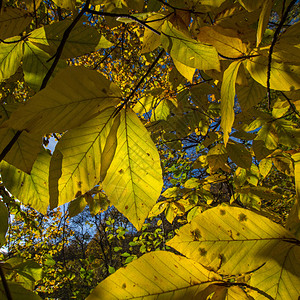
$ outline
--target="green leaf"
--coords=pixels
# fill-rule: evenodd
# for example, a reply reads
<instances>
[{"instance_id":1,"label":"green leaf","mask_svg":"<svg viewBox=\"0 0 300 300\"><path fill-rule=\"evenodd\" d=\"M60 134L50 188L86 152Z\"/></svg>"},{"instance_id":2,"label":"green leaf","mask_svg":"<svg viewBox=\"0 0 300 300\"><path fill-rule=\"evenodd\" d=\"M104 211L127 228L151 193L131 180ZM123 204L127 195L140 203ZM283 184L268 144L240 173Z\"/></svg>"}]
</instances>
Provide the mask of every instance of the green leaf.
<instances>
[{"instance_id":1,"label":"green leaf","mask_svg":"<svg viewBox=\"0 0 300 300\"><path fill-rule=\"evenodd\" d=\"M4 245L6 241L5 236L8 229L8 211L6 206L1 200L0 203L0 248Z\"/></svg>"},{"instance_id":2,"label":"green leaf","mask_svg":"<svg viewBox=\"0 0 300 300\"><path fill-rule=\"evenodd\" d=\"M42 298L41 298L35 293L26 289L19 284L12 283L8 283L8 287L11 293L12 299L15 300L42 300ZM2 283L0 286L0 298L3 299L7 299L6 294L4 290Z\"/></svg>"},{"instance_id":3,"label":"green leaf","mask_svg":"<svg viewBox=\"0 0 300 300\"><path fill-rule=\"evenodd\" d=\"M159 197L163 183L159 154L149 134L134 112L130 110L122 110L120 113L120 124L117 133L117 148L111 164L103 181L103 188L112 204L130 220L137 229L140 229L145 219Z\"/></svg>"},{"instance_id":4,"label":"green leaf","mask_svg":"<svg viewBox=\"0 0 300 300\"><path fill-rule=\"evenodd\" d=\"M293 65L286 63L282 62L278 62L273 59L271 65L270 88L275 90L290 91L300 89L300 65ZM247 60L247 69L253 78L264 87L268 87L267 86L268 71L267 73L268 66L268 57L260 56Z\"/></svg>"},{"instance_id":5,"label":"green leaf","mask_svg":"<svg viewBox=\"0 0 300 300\"><path fill-rule=\"evenodd\" d=\"M259 164L259 169L260 173L264 179L267 175L268 175L272 168L272 160L270 159L264 158L266 159L262 159Z\"/></svg>"},{"instance_id":6,"label":"green leaf","mask_svg":"<svg viewBox=\"0 0 300 300\"><path fill-rule=\"evenodd\" d=\"M13 42L13 41L19 40L19 37L15 37L5 40L5 42L10 42L12 43L5 44L7 43L1 43L0 52L0 82L5 81L3 80L7 79L16 72L21 63L21 60L23 56L23 50L22 48L23 42Z\"/></svg>"},{"instance_id":7,"label":"green leaf","mask_svg":"<svg viewBox=\"0 0 300 300\"><path fill-rule=\"evenodd\" d=\"M226 147L226 143L227 144L234 120L235 115L234 111L235 85L236 80L238 71L241 61L235 61L230 64L228 68L224 72L222 85L221 90L221 125L224 135L224 143Z\"/></svg>"},{"instance_id":8,"label":"green leaf","mask_svg":"<svg viewBox=\"0 0 300 300\"><path fill-rule=\"evenodd\" d=\"M251 78L248 81L248 85L246 86L242 86L238 85L236 89L237 98L243 112L253 107L263 100L266 95L266 88L261 85Z\"/></svg>"},{"instance_id":9,"label":"green leaf","mask_svg":"<svg viewBox=\"0 0 300 300\"><path fill-rule=\"evenodd\" d=\"M9 191L12 194L24 204L29 205L40 212L46 214L49 203L49 199L48 180L50 160L51 156L46 150L42 150L38 156L29 175L9 164L4 161L1 162L0 167L1 172L2 180L5 186Z\"/></svg>"},{"instance_id":10,"label":"green leaf","mask_svg":"<svg viewBox=\"0 0 300 300\"><path fill-rule=\"evenodd\" d=\"M83 211L87 204L86 200L85 200L84 196L79 196L79 197L75 199L69 203L68 208L69 215L71 218L77 215Z\"/></svg>"},{"instance_id":11,"label":"green leaf","mask_svg":"<svg viewBox=\"0 0 300 300\"><path fill-rule=\"evenodd\" d=\"M115 121L112 117L114 111L114 107L110 107L103 111L96 117L78 127L71 130L64 134L56 146L51 162L50 169L50 196L51 208L68 202L79 196L84 194L90 190L105 177L105 173L109 166L115 153L116 143L116 133L119 123L119 117Z\"/></svg>"},{"instance_id":12,"label":"green leaf","mask_svg":"<svg viewBox=\"0 0 300 300\"><path fill-rule=\"evenodd\" d=\"M298 246L288 241L295 238L292 234L281 226L264 217L246 209L222 205L205 211L192 220L191 223L180 228L176 236L171 240L167 244L188 257L214 270L218 270L218 273L235 275L252 271L261 266L265 263L275 261L283 259L282 258L272 254L273 249L285 249L288 256L290 250Z\"/></svg>"},{"instance_id":13,"label":"green leaf","mask_svg":"<svg viewBox=\"0 0 300 300\"><path fill-rule=\"evenodd\" d=\"M62 132L66 130L80 125L90 119L96 116L105 108L117 104L122 95L116 85L108 80L97 72L83 67L70 67L61 71L47 87L38 93L22 106L14 112L6 125L15 129L22 130L24 129L29 132L44 134L51 132Z\"/></svg>"},{"instance_id":14,"label":"green leaf","mask_svg":"<svg viewBox=\"0 0 300 300\"><path fill-rule=\"evenodd\" d=\"M72 10L75 9L75 5L76 1L74 0L54 0L53 2L58 6L68 10Z\"/></svg>"},{"instance_id":15,"label":"green leaf","mask_svg":"<svg viewBox=\"0 0 300 300\"><path fill-rule=\"evenodd\" d=\"M218 144L216 145L210 149L207 155L207 161L210 169L213 173L217 171L219 168L225 171L230 171L230 169L228 165L227 164L228 154L224 145L225 144Z\"/></svg>"},{"instance_id":16,"label":"green leaf","mask_svg":"<svg viewBox=\"0 0 300 300\"><path fill-rule=\"evenodd\" d=\"M217 51L214 47L198 42L182 32L175 28L169 21L165 21L165 22L162 26L161 42L166 51L179 62L189 67L204 70L213 69L220 70L220 65Z\"/></svg>"},{"instance_id":17,"label":"green leaf","mask_svg":"<svg viewBox=\"0 0 300 300\"><path fill-rule=\"evenodd\" d=\"M252 164L252 157L250 153L246 147L242 144L241 143L237 143L229 142L226 147L227 152L231 160L240 167L246 169L250 168Z\"/></svg>"},{"instance_id":18,"label":"green leaf","mask_svg":"<svg viewBox=\"0 0 300 300\"><path fill-rule=\"evenodd\" d=\"M199 264L184 257L176 255L172 253L163 251L157 251L146 254L130 263L124 268L119 269L113 274L101 282L92 292L86 300L127 299L172 299L190 299L196 300L196 294L200 300L199 294L209 286L215 280L219 279L218 275L207 270Z\"/></svg>"},{"instance_id":19,"label":"green leaf","mask_svg":"<svg viewBox=\"0 0 300 300\"><path fill-rule=\"evenodd\" d=\"M167 120L167 119L170 114L170 108L174 107L170 101L166 99L161 99L156 107L152 110L151 121L152 122L162 120Z\"/></svg>"},{"instance_id":20,"label":"green leaf","mask_svg":"<svg viewBox=\"0 0 300 300\"><path fill-rule=\"evenodd\" d=\"M71 58L75 57L95 51L97 45L98 45L101 36L98 32L94 27L88 26L78 23L72 30L68 38L67 39L62 52L61 58ZM56 52L65 32L72 22L71 20L65 20L50 24L32 31L29 37L29 41L36 46L47 53L52 57Z\"/></svg>"},{"instance_id":21,"label":"green leaf","mask_svg":"<svg viewBox=\"0 0 300 300\"><path fill-rule=\"evenodd\" d=\"M36 91L39 91L44 78L53 63L49 54L42 50L32 43L28 41L24 41L24 46L23 63L22 65L24 74L24 78L26 82L30 87ZM58 70L67 67L66 61L60 60L59 61L51 77L51 80L55 76Z\"/></svg>"},{"instance_id":22,"label":"green leaf","mask_svg":"<svg viewBox=\"0 0 300 300\"><path fill-rule=\"evenodd\" d=\"M181 75L185 77L188 81L192 82L193 81L193 77L195 73L196 69L194 68L189 67L186 65L185 65L178 61L173 57L173 61L176 68Z\"/></svg>"},{"instance_id":23,"label":"green leaf","mask_svg":"<svg viewBox=\"0 0 300 300\"><path fill-rule=\"evenodd\" d=\"M275 300L293 300L300 296L300 251L299 246L291 243L282 243L270 250L269 256L273 259L268 260L264 266L253 273L249 284L263 291ZM262 300L267 298L261 294L257 295L255 292L255 300Z\"/></svg>"},{"instance_id":24,"label":"green leaf","mask_svg":"<svg viewBox=\"0 0 300 300\"><path fill-rule=\"evenodd\" d=\"M0 38L3 40L10 37L16 36L23 32L28 25L29 25L32 20L32 16L31 15L28 11L21 9L13 7L2 7L1 11L0 20ZM3 47L3 44L1 44L1 47Z\"/></svg>"},{"instance_id":25,"label":"green leaf","mask_svg":"<svg viewBox=\"0 0 300 300\"><path fill-rule=\"evenodd\" d=\"M256 46L258 47L261 42L263 36L268 24L270 17L270 15L274 2L273 0L265 0L267 1L263 1L263 3L260 14L259 19L257 31L257 37Z\"/></svg>"},{"instance_id":26,"label":"green leaf","mask_svg":"<svg viewBox=\"0 0 300 300\"><path fill-rule=\"evenodd\" d=\"M241 5L250 12L255 10L259 8L264 2L263 0L259 0L255 1L251 0L238 0Z\"/></svg>"},{"instance_id":27,"label":"green leaf","mask_svg":"<svg viewBox=\"0 0 300 300\"><path fill-rule=\"evenodd\" d=\"M32 168L32 166L37 156L41 149L41 144L42 140L40 135L34 134L30 134L24 131L23 131L9 152L5 155L5 161L19 169L29 174ZM16 133L14 129L0 128L0 151L2 152L4 149L14 137ZM0 123L2 123L9 118L12 112L22 105L21 104L12 104L0 105Z\"/></svg>"}]
</instances>

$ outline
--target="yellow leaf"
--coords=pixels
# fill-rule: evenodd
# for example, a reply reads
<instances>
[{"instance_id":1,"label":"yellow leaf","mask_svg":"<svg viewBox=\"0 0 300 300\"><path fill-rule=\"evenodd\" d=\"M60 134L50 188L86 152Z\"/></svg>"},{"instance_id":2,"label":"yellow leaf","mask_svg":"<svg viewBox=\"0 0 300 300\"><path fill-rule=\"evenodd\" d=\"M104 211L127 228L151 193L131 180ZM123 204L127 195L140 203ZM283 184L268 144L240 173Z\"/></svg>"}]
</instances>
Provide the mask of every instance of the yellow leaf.
<instances>
[{"instance_id":1,"label":"yellow leaf","mask_svg":"<svg viewBox=\"0 0 300 300\"><path fill-rule=\"evenodd\" d=\"M4 124L18 130L24 130L31 132L45 134L51 132L62 132L66 130L80 125L93 117L97 116L101 111L107 107L117 104L121 96L120 91L115 84L111 82L97 72L83 67L70 67L61 71L45 88L34 96L20 108L13 112L10 119Z\"/></svg>"},{"instance_id":2,"label":"yellow leaf","mask_svg":"<svg viewBox=\"0 0 300 300\"><path fill-rule=\"evenodd\" d=\"M221 125L224 135L224 143L226 147L226 143L227 144L234 120L235 115L234 110L235 89L235 85L238 71L241 61L236 61L231 63L224 73L222 85L221 90Z\"/></svg>"},{"instance_id":3,"label":"yellow leaf","mask_svg":"<svg viewBox=\"0 0 300 300\"><path fill-rule=\"evenodd\" d=\"M162 26L161 42L166 51L170 53L171 57L173 57L181 63L189 67L203 70L212 69L220 70L220 65L217 51L214 47L201 43L193 39L185 33L182 32L176 29L170 22L166 21Z\"/></svg>"},{"instance_id":4,"label":"yellow leaf","mask_svg":"<svg viewBox=\"0 0 300 300\"><path fill-rule=\"evenodd\" d=\"M272 89L286 91L291 91L295 90L300 89L300 65L293 65L285 63L272 60L271 66L270 87ZM268 57L260 56L247 60L247 68L252 77L263 86L267 87L267 78L268 61Z\"/></svg>"},{"instance_id":5,"label":"yellow leaf","mask_svg":"<svg viewBox=\"0 0 300 300\"><path fill-rule=\"evenodd\" d=\"M90 300L133 299L140 300L148 298L151 299L186 299L193 300L200 299L199 294L215 281L220 280L218 275L205 269L204 267L197 263L184 257L165 251L155 251L144 255L126 266L126 268L121 268L100 283L85 300Z\"/></svg>"},{"instance_id":6,"label":"yellow leaf","mask_svg":"<svg viewBox=\"0 0 300 300\"><path fill-rule=\"evenodd\" d=\"M269 21L270 17L271 10L273 6L274 0L265 0L267 1L263 1L262 0L263 4L259 18L258 26L257 31L257 37L256 46L258 47L261 42L262 38Z\"/></svg>"},{"instance_id":7,"label":"yellow leaf","mask_svg":"<svg viewBox=\"0 0 300 300\"><path fill-rule=\"evenodd\" d=\"M182 76L183 76L188 80L191 82L193 81L193 77L196 69L194 68L189 67L176 60L177 59L173 58L173 61L176 68Z\"/></svg>"},{"instance_id":8,"label":"yellow leaf","mask_svg":"<svg viewBox=\"0 0 300 300\"><path fill-rule=\"evenodd\" d=\"M139 119L133 111L129 110L123 110L119 113L121 114L120 124L116 134L117 138L117 146L114 157L103 181L103 188L112 204L130 220L137 229L140 229L145 219L152 208L155 204L160 194L163 183L159 154L149 134Z\"/></svg>"},{"instance_id":9,"label":"yellow leaf","mask_svg":"<svg viewBox=\"0 0 300 300\"><path fill-rule=\"evenodd\" d=\"M13 195L25 205L29 205L35 209L43 214L47 214L47 208L49 204L49 193L48 182L49 168L51 156L47 151L43 149L38 156L33 166L30 174L25 173L4 161L2 161L0 165L1 173L2 180L9 192Z\"/></svg>"},{"instance_id":10,"label":"yellow leaf","mask_svg":"<svg viewBox=\"0 0 300 300\"><path fill-rule=\"evenodd\" d=\"M247 52L247 47L241 40L238 36L237 32L231 29L222 28L222 27L218 25L208 26L201 27L197 36L197 39L201 42L213 45L220 54L232 58L237 58L243 55Z\"/></svg>"}]
</instances>

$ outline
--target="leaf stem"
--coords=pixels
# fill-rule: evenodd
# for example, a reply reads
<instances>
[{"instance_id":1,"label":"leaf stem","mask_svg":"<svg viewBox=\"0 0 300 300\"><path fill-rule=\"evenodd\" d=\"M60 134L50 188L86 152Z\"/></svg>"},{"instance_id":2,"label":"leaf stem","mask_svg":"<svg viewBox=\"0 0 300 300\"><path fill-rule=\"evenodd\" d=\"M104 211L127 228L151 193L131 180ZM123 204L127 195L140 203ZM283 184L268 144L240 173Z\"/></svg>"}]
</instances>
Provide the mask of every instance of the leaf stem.
<instances>
[{"instance_id":1,"label":"leaf stem","mask_svg":"<svg viewBox=\"0 0 300 300\"><path fill-rule=\"evenodd\" d=\"M0 274L2 282L4 289L7 299L8 300L13 300L12 296L11 295L7 281L5 277L5 275L2 269L1 262L0 264Z\"/></svg>"}]
</instances>

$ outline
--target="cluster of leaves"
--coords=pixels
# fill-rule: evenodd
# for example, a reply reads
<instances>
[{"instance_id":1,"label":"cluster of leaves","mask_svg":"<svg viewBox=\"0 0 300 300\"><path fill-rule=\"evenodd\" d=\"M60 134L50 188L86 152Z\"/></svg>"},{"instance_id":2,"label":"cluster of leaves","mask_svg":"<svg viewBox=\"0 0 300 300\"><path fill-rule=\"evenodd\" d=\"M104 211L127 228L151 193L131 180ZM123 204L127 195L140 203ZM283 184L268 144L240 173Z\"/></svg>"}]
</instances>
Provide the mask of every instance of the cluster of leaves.
<instances>
[{"instance_id":1,"label":"cluster of leaves","mask_svg":"<svg viewBox=\"0 0 300 300\"><path fill-rule=\"evenodd\" d=\"M127 218L137 230L143 229L145 220L163 214L168 221L182 224L175 237L167 241L165 236L160 234L159 226L151 233L132 240L130 247L139 246L139 252L173 249L173 253L169 251L154 251L141 256L119 243L126 236L126 226L113 227L113 220L106 220L105 227L99 227L100 246L103 235L109 240L117 238L109 260L105 257L108 252L102 250L105 273L113 273L95 288L87 299L175 298L181 299L297 299L300 294L300 178L300 155L299 103L300 75L298 1L256 1L238 0L200 1L127 0L121 1L89 0L85 2L68 0L38 1L9 1L1 8L0 27L0 75L2 94L0 113L0 167L3 190L0 205L0 246L5 245L10 209L9 192L25 205L29 205L44 215L59 206L69 203L69 215L74 216L88 207L93 216L112 205ZM39 298L33 291L33 281L42 279L35 261L6 260L0 267L2 284L0 292L9 299ZM116 271L111 263L121 250L127 266ZM53 135L58 141L52 154L43 147ZM28 244L38 227L32 223L22 242ZM82 267L81 277L89 282L94 272Z\"/></svg>"}]
</instances>

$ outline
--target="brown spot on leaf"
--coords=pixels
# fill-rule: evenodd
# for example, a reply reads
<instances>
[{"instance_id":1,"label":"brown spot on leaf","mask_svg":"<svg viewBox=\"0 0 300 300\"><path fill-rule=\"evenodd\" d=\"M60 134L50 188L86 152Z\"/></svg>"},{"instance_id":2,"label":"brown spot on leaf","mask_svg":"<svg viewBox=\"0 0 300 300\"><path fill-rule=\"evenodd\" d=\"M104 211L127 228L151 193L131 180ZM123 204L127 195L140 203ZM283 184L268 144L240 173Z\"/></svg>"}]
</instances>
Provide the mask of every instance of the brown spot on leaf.
<instances>
[{"instance_id":1,"label":"brown spot on leaf","mask_svg":"<svg viewBox=\"0 0 300 300\"><path fill-rule=\"evenodd\" d=\"M198 249L201 256L206 256L207 252L204 248L200 248Z\"/></svg>"},{"instance_id":2,"label":"brown spot on leaf","mask_svg":"<svg viewBox=\"0 0 300 300\"><path fill-rule=\"evenodd\" d=\"M128 205L126 205L125 207L126 211L128 209Z\"/></svg>"},{"instance_id":3,"label":"brown spot on leaf","mask_svg":"<svg viewBox=\"0 0 300 300\"><path fill-rule=\"evenodd\" d=\"M76 195L75 193L75 198L76 198L82 195L82 192L81 191L77 191Z\"/></svg>"},{"instance_id":4,"label":"brown spot on leaf","mask_svg":"<svg viewBox=\"0 0 300 300\"><path fill-rule=\"evenodd\" d=\"M79 180L77 183L78 188L81 188L82 184L81 180L80 182Z\"/></svg>"},{"instance_id":5,"label":"brown spot on leaf","mask_svg":"<svg viewBox=\"0 0 300 300\"><path fill-rule=\"evenodd\" d=\"M202 237L199 229L198 228L192 231L191 232L192 236L194 241L200 241L198 240Z\"/></svg>"},{"instance_id":6,"label":"brown spot on leaf","mask_svg":"<svg viewBox=\"0 0 300 300\"><path fill-rule=\"evenodd\" d=\"M126 287L126 283L123 283L122 286L123 289L127 288Z\"/></svg>"},{"instance_id":7,"label":"brown spot on leaf","mask_svg":"<svg viewBox=\"0 0 300 300\"><path fill-rule=\"evenodd\" d=\"M247 216L245 214L241 213L240 213L238 217L238 218L240 222L245 221L247 221Z\"/></svg>"},{"instance_id":8,"label":"brown spot on leaf","mask_svg":"<svg viewBox=\"0 0 300 300\"><path fill-rule=\"evenodd\" d=\"M226 213L226 211L222 209L220 209L220 213L221 215L225 215Z\"/></svg>"},{"instance_id":9,"label":"brown spot on leaf","mask_svg":"<svg viewBox=\"0 0 300 300\"><path fill-rule=\"evenodd\" d=\"M125 173L124 172L123 168L122 170L121 168L118 172L121 174Z\"/></svg>"},{"instance_id":10,"label":"brown spot on leaf","mask_svg":"<svg viewBox=\"0 0 300 300\"><path fill-rule=\"evenodd\" d=\"M107 91L104 87L102 90L103 93L107 93Z\"/></svg>"}]
</instances>

